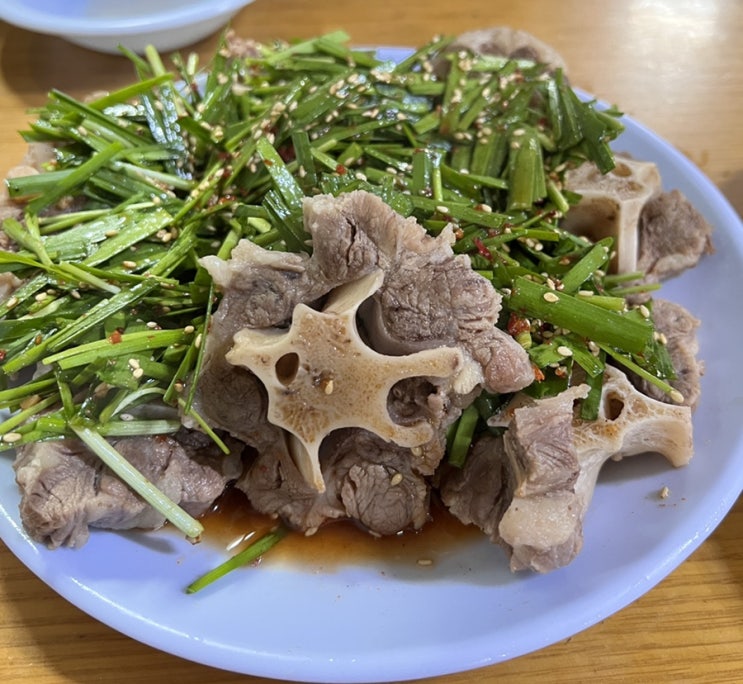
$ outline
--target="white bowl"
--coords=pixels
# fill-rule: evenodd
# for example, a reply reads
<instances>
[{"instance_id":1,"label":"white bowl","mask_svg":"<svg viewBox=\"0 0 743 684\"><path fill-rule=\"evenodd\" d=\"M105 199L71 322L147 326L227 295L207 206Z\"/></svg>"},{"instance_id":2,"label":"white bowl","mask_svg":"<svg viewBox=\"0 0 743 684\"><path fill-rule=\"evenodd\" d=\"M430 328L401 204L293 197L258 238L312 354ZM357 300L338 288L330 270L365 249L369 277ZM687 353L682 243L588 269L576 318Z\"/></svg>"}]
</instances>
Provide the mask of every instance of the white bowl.
<instances>
[{"instance_id":1,"label":"white bowl","mask_svg":"<svg viewBox=\"0 0 743 684\"><path fill-rule=\"evenodd\" d=\"M225 25L238 10L249 4L253 0L1 0L0 5L0 18L12 24L40 33L60 36L72 42L98 51L116 53L120 44L136 52L142 52L149 43L164 51L177 49L206 37Z\"/></svg>"}]
</instances>

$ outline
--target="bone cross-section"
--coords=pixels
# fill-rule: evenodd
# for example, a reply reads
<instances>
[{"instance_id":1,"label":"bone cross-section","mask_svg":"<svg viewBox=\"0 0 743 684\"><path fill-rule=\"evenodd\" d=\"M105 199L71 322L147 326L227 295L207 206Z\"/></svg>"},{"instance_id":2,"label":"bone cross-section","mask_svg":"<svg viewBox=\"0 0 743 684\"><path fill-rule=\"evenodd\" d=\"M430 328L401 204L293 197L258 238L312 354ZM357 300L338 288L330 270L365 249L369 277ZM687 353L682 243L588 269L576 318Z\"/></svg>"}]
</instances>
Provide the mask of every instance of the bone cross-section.
<instances>
[{"instance_id":1,"label":"bone cross-section","mask_svg":"<svg viewBox=\"0 0 743 684\"><path fill-rule=\"evenodd\" d=\"M267 418L272 423L285 429L293 436L294 458L304 477L320 492L325 488L319 462L319 449L323 439L334 430L349 427L365 429L403 447L418 447L433 438L433 426L423 421L409 425L396 424L390 417L387 406L390 389L401 380L412 377L452 378L461 370L463 359L460 349L445 347L432 348L400 356L390 356L378 353L364 343L357 328L356 315L359 305L379 288L383 280L383 272L378 270L334 290L324 308L317 311L302 303L295 307L290 328L265 330L245 328L234 334L234 345L226 356L228 362L248 369L261 380L268 394Z\"/></svg>"}]
</instances>

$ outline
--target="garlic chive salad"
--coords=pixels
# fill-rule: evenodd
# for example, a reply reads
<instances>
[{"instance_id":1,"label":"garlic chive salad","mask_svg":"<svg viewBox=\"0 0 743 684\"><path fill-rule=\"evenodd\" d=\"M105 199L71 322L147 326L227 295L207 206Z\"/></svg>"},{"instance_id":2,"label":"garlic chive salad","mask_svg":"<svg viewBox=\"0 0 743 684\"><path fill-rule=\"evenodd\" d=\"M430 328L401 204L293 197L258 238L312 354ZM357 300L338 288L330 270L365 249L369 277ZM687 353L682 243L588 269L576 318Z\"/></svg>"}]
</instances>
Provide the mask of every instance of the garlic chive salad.
<instances>
[{"instance_id":1,"label":"garlic chive salad","mask_svg":"<svg viewBox=\"0 0 743 684\"><path fill-rule=\"evenodd\" d=\"M674 372L646 311L626 305L632 275L606 276L613 249L611 237L595 243L560 229L560 219L579 198L562 187L565 170L590 160L604 173L615 166L609 143L623 131L617 110L602 110L576 96L561 72L537 63L447 49L454 39L438 37L397 64L349 47L347 34L337 32L297 43L251 44L242 51L220 46L210 63L201 66L195 56L174 56L172 74L153 49L141 57L128 53L138 78L132 85L87 102L53 90L23 136L28 142L53 145L53 157L38 174L7 179L8 193L20 210L1 225L14 247L0 253L0 271L18 278L19 287L0 304L1 407L12 411L0 427L2 450L37 441L77 437L186 535L198 538L202 526L163 497L107 443L109 437L174 433L181 425L179 415L193 414L190 380L198 373L202 341L218 296L198 258L212 254L225 258L244 237L270 250L311 251L302 220L302 198L320 193L335 195L359 189L375 193L400 214L414 217L434 236L450 223L455 227L454 252L470 255L473 266L504 296L501 323L527 350L535 368L534 397L551 396L566 388L577 370L592 388L580 411L585 419L595 414L607 356L666 390ZM482 394L450 431L450 462L462 463L472 437L505 399Z\"/></svg>"}]
</instances>

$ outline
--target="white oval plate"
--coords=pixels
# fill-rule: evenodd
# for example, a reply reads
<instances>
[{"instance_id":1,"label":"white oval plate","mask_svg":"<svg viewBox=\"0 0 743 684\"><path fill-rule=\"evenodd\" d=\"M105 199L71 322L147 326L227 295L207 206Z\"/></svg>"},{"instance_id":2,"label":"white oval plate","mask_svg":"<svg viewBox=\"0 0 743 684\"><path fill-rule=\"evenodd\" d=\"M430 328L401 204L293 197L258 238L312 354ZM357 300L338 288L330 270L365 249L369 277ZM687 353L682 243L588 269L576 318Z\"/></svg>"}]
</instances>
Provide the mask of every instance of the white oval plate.
<instances>
[{"instance_id":1,"label":"white oval plate","mask_svg":"<svg viewBox=\"0 0 743 684\"><path fill-rule=\"evenodd\" d=\"M197 41L215 32L227 23L233 15L253 0L129 0L94 0L2 0L0 7L0 18L17 26L41 33L61 36L74 43L96 50L118 54L119 44L141 53L150 43L162 51L173 50Z\"/></svg>"},{"instance_id":2,"label":"white oval plate","mask_svg":"<svg viewBox=\"0 0 743 684\"><path fill-rule=\"evenodd\" d=\"M694 419L696 454L690 466L673 471L661 458L639 457L605 467L586 520L584 549L570 566L547 575L510 575L503 552L484 541L456 551L442 552L431 567L380 561L365 566L350 564L334 570L279 564L267 557L262 566L237 571L197 595L185 595L183 587L224 558L207 544L193 546L172 533L134 534L94 532L84 549L47 551L30 540L21 527L17 510L19 499L8 454L0 454L0 537L35 574L69 601L102 622L142 642L187 659L236 672L297 681L345 682L398 681L472 669L520 656L573 635L616 612L649 590L691 554L721 521L743 489L743 370L738 357L743 334L739 300L743 287L743 224L714 185L677 150L629 118L617 148L658 163L666 189L680 188L715 227L716 253L662 289L663 296L685 305L703 321L700 334L701 356L706 362L702 401ZM662 501L658 493L666 485L671 495Z\"/></svg>"}]
</instances>

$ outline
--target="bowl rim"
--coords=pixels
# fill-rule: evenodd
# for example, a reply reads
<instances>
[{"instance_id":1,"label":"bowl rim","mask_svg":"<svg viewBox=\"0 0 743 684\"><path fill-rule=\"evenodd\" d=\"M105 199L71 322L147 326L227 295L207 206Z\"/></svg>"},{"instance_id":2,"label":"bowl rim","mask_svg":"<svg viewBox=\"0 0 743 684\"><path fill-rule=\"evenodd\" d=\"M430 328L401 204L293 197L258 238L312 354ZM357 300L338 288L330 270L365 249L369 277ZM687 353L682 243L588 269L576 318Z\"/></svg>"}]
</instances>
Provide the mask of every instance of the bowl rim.
<instances>
[{"instance_id":1,"label":"bowl rim","mask_svg":"<svg viewBox=\"0 0 743 684\"><path fill-rule=\"evenodd\" d=\"M210 0L185 2L182 7L160 11L155 7L153 11L128 17L100 18L81 16L71 17L65 16L63 3L59 5L60 11L47 12L37 8L29 7L21 0L4 0L0 5L0 19L25 29L55 35L96 36L129 35L164 30L174 30L223 15L234 13L254 0Z\"/></svg>"}]
</instances>

